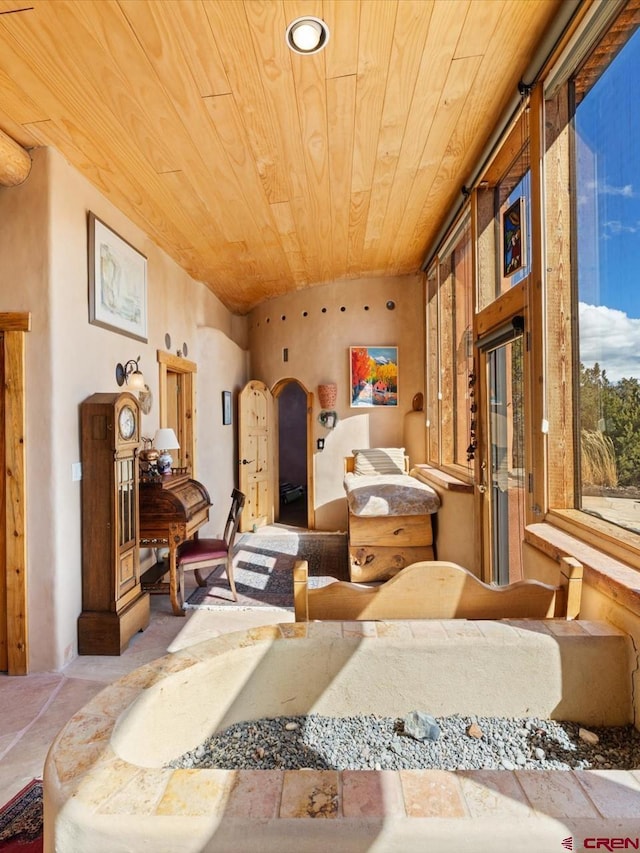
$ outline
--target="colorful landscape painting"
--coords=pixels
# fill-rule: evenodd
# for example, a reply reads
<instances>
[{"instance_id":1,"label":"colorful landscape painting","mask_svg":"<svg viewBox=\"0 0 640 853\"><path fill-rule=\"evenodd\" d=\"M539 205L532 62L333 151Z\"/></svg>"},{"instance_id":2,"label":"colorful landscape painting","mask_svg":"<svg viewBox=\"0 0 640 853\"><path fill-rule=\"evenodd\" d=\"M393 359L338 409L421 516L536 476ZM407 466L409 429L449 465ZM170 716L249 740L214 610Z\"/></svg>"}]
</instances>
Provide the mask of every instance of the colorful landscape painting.
<instances>
[{"instance_id":1,"label":"colorful landscape painting","mask_svg":"<svg viewBox=\"0 0 640 853\"><path fill-rule=\"evenodd\" d=\"M383 406L398 406L398 347L362 346L350 347L350 371L351 407L360 407Z\"/></svg>"}]
</instances>

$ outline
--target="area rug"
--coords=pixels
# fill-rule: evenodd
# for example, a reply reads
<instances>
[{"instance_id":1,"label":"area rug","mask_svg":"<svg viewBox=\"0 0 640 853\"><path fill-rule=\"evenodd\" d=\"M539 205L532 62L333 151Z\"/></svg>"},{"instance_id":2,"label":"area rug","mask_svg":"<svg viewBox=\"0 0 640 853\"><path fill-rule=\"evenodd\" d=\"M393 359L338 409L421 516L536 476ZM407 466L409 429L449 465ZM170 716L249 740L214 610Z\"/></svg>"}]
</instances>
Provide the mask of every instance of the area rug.
<instances>
[{"instance_id":1,"label":"area rug","mask_svg":"<svg viewBox=\"0 0 640 853\"><path fill-rule=\"evenodd\" d=\"M306 533L277 535L254 533L243 534L238 540L234 549L234 578L239 600L234 603L223 566L216 567L207 578L207 586L198 588L191 593L185 604L185 609L203 609L214 610L231 608L248 609L256 608L293 609L293 566L297 560L307 560L309 567L310 587L322 586L334 580L349 580L347 536L343 533Z\"/></svg>"},{"instance_id":2,"label":"area rug","mask_svg":"<svg viewBox=\"0 0 640 853\"><path fill-rule=\"evenodd\" d=\"M41 780L34 779L9 801L5 806L0 809L0 849L6 853L43 853L43 789Z\"/></svg>"}]
</instances>

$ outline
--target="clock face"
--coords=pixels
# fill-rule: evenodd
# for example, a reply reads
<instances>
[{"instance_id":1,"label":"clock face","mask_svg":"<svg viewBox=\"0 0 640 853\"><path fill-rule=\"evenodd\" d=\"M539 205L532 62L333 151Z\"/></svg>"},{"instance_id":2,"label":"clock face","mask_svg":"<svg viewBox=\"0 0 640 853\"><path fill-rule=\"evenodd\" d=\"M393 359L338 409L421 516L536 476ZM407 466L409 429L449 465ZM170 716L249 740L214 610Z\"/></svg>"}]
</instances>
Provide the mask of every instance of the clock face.
<instances>
[{"instance_id":1,"label":"clock face","mask_svg":"<svg viewBox=\"0 0 640 853\"><path fill-rule=\"evenodd\" d=\"M134 412L130 406L125 405L120 411L119 418L119 429L121 437L126 440L131 439L135 432L135 416Z\"/></svg>"}]
</instances>

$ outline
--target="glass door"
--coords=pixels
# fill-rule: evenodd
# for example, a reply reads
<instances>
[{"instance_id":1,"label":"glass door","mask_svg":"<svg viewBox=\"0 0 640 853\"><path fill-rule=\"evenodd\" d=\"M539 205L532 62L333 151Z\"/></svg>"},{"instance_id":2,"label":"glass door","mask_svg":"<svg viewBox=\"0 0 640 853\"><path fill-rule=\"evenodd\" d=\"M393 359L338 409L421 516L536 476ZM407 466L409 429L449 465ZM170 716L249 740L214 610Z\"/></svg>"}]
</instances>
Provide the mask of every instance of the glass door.
<instances>
[{"instance_id":1,"label":"glass door","mask_svg":"<svg viewBox=\"0 0 640 853\"><path fill-rule=\"evenodd\" d=\"M488 450L487 466L488 474L486 485L489 508L491 582L503 585L523 579L522 550L525 522L525 503L526 497L524 431L524 379L523 336L521 332L486 352Z\"/></svg>"}]
</instances>

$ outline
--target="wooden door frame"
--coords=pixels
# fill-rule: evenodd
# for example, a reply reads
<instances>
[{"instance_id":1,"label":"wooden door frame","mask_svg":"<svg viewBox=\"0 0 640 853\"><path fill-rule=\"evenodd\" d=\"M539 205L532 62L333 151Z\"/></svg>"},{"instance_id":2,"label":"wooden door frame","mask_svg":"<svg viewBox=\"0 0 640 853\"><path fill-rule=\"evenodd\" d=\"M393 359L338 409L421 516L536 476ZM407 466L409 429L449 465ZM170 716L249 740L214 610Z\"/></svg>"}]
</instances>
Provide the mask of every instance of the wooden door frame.
<instances>
[{"instance_id":1,"label":"wooden door frame","mask_svg":"<svg viewBox=\"0 0 640 853\"><path fill-rule=\"evenodd\" d=\"M4 362L4 460L5 469L4 540L3 546L6 574L3 580L5 587L7 658L7 670L9 675L26 675L28 671L27 570L26 504L26 407L25 384L25 332L31 331L31 316L30 312L12 313L0 312L0 330L3 334Z\"/></svg>"},{"instance_id":2,"label":"wooden door frame","mask_svg":"<svg viewBox=\"0 0 640 853\"><path fill-rule=\"evenodd\" d=\"M278 401L279 397L286 386L292 383L297 384L306 395L307 421L306 426L307 460L307 526L310 530L315 529L314 482L313 469L313 425L312 420L314 396L299 379L291 377L286 377L275 383L271 390L274 401ZM279 435L279 403L274 408L274 469L273 473L274 483L274 495L279 495L279 464L278 443L277 439ZM274 501L275 506L279 508L279 501Z\"/></svg>"},{"instance_id":3,"label":"wooden door frame","mask_svg":"<svg viewBox=\"0 0 640 853\"><path fill-rule=\"evenodd\" d=\"M182 422L181 427L185 447L182 448L187 459L190 463L190 477L196 479L196 411L195 388L195 375L197 371L197 364L185 358L179 357L167 352L157 350L157 361L159 365L159 427L167 427L168 403L167 377L169 373L177 373L183 376L183 409L179 416Z\"/></svg>"}]
</instances>

